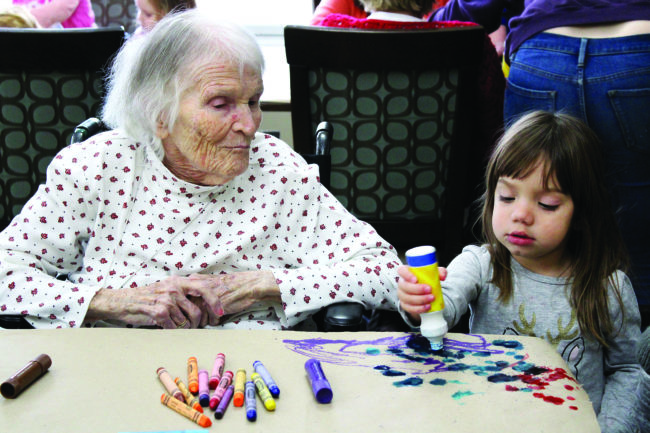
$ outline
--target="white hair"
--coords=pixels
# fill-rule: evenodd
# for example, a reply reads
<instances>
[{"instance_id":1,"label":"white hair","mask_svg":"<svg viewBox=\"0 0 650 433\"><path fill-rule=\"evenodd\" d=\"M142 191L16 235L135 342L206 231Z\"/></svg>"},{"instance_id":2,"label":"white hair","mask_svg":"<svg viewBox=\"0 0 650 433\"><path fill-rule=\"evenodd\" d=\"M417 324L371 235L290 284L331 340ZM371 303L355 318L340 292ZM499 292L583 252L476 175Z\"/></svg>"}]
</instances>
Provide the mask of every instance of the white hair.
<instances>
[{"instance_id":1,"label":"white hair","mask_svg":"<svg viewBox=\"0 0 650 433\"><path fill-rule=\"evenodd\" d=\"M156 135L157 127L162 124L171 132L176 121L182 94L195 84L193 71L204 65L214 63L238 65L241 74L245 68L250 68L262 75L264 64L263 54L253 36L241 27L233 23L212 18L203 11L193 10L169 14L156 24L150 33L128 41L116 56L109 74L107 94L102 111L102 121L111 128L123 130L130 136L139 142L153 146L158 155L162 156L162 144Z\"/></svg>"}]
</instances>

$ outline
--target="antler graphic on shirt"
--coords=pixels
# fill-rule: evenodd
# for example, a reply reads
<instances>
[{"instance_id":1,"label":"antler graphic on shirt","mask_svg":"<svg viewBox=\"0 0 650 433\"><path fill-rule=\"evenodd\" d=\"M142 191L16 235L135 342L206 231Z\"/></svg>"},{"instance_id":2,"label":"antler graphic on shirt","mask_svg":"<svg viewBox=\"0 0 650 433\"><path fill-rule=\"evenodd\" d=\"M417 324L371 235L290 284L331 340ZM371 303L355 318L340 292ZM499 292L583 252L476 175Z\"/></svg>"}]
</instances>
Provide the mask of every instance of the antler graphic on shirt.
<instances>
[{"instance_id":1,"label":"antler graphic on shirt","mask_svg":"<svg viewBox=\"0 0 650 433\"><path fill-rule=\"evenodd\" d=\"M557 326L559 332L557 336L553 337L549 330L546 331L546 338L552 345L557 346L561 341L566 340L571 340L578 336L579 333L577 329L570 333L569 332L575 325L577 318L575 310L571 309L571 318L568 324L564 328L562 325L562 317L558 317Z\"/></svg>"},{"instance_id":2,"label":"antler graphic on shirt","mask_svg":"<svg viewBox=\"0 0 650 433\"><path fill-rule=\"evenodd\" d=\"M534 311L530 322L526 319L525 314L525 306L522 302L519 307L519 318L521 326L516 320L512 322L515 329L519 335L536 336L534 331L534 327L536 322L536 317Z\"/></svg>"}]
</instances>

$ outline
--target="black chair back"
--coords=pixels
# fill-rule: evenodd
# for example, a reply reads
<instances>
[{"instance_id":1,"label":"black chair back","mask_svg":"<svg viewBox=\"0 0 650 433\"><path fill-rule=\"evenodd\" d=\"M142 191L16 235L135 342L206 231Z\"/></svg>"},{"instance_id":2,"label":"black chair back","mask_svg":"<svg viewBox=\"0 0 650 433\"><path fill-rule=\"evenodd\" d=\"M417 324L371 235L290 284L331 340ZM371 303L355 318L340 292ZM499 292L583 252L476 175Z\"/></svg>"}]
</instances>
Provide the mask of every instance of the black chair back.
<instances>
[{"instance_id":1,"label":"black chair back","mask_svg":"<svg viewBox=\"0 0 650 433\"><path fill-rule=\"evenodd\" d=\"M479 65L482 61L485 33L481 26L424 30L365 30L304 26L286 26L284 31L287 60L290 66L291 112L295 149L302 153L312 146L312 134L319 122L326 121L332 124L334 132L331 147L332 168L330 189L355 216L372 224L384 238L398 248L406 248L424 243L435 245L444 264L462 249L465 212L471 197L466 174L477 114L475 103L479 90Z\"/></svg>"},{"instance_id":2,"label":"black chair back","mask_svg":"<svg viewBox=\"0 0 650 433\"><path fill-rule=\"evenodd\" d=\"M0 230L5 227L44 181L47 166L56 153L69 143L74 129L80 122L98 113L104 93L104 76L110 60L122 45L125 33L122 27L106 28L49 30L45 29L0 29L0 44L3 48L3 59L0 65L0 98L2 102L0 121Z\"/></svg>"}]
</instances>

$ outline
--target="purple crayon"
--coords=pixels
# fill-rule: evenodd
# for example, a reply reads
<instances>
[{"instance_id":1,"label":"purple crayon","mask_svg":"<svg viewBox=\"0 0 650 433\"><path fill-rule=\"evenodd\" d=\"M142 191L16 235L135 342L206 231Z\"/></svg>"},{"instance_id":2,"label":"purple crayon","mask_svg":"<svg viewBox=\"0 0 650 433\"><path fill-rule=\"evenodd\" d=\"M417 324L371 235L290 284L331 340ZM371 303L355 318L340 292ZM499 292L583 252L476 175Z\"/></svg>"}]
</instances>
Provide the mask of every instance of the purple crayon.
<instances>
[{"instance_id":1,"label":"purple crayon","mask_svg":"<svg viewBox=\"0 0 650 433\"><path fill-rule=\"evenodd\" d=\"M220 420L223 416L229 404L234 392L234 385L229 385L223 395L215 411L215 418Z\"/></svg>"}]
</instances>

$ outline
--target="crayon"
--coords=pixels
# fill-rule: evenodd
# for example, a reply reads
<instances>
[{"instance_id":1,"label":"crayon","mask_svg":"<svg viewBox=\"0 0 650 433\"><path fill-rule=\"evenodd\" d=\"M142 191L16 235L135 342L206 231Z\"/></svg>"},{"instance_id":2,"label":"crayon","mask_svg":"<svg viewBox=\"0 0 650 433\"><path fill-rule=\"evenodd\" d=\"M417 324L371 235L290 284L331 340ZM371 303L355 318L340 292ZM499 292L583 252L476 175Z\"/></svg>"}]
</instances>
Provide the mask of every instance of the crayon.
<instances>
[{"instance_id":1,"label":"crayon","mask_svg":"<svg viewBox=\"0 0 650 433\"><path fill-rule=\"evenodd\" d=\"M323 372L320 361L313 359L309 359L305 364L305 368L312 386L312 390L316 399L320 403L330 403L332 399L333 395L330 384L329 383Z\"/></svg>"},{"instance_id":2,"label":"crayon","mask_svg":"<svg viewBox=\"0 0 650 433\"><path fill-rule=\"evenodd\" d=\"M181 402L167 394L162 394L161 399L162 404L172 409L178 413L186 417L192 421L205 428L209 427L213 424L208 417L201 413L193 409L184 403Z\"/></svg>"},{"instance_id":3,"label":"crayon","mask_svg":"<svg viewBox=\"0 0 650 433\"><path fill-rule=\"evenodd\" d=\"M207 370L201 369L198 373L199 395L199 401L201 406L205 407L209 405L209 401L210 399L209 395L208 374Z\"/></svg>"},{"instance_id":4,"label":"crayon","mask_svg":"<svg viewBox=\"0 0 650 433\"><path fill-rule=\"evenodd\" d=\"M0 392L2 396L8 399L16 398L22 391L48 371L48 370L52 363L51 358L46 354L41 354L29 362L22 368L0 385Z\"/></svg>"},{"instance_id":5,"label":"crayon","mask_svg":"<svg viewBox=\"0 0 650 433\"><path fill-rule=\"evenodd\" d=\"M223 353L219 353L216 357L214 363L210 377L209 382L209 387L211 390L215 390L223 374L225 365L225 356Z\"/></svg>"},{"instance_id":6,"label":"crayon","mask_svg":"<svg viewBox=\"0 0 650 433\"><path fill-rule=\"evenodd\" d=\"M185 403L185 399L182 393L173 380L165 368L161 367L156 370L159 379L166 389L173 397L182 402Z\"/></svg>"},{"instance_id":7,"label":"crayon","mask_svg":"<svg viewBox=\"0 0 650 433\"><path fill-rule=\"evenodd\" d=\"M229 385L226 390L217 407L215 411L215 419L221 419L224 415L226 410L233 395L234 391L234 385Z\"/></svg>"},{"instance_id":8,"label":"crayon","mask_svg":"<svg viewBox=\"0 0 650 433\"><path fill-rule=\"evenodd\" d=\"M239 369L236 374L235 378L234 391L233 402L234 406L238 407L242 407L244 404L245 395L244 397L245 390L246 378L246 371L243 369Z\"/></svg>"},{"instance_id":9,"label":"crayon","mask_svg":"<svg viewBox=\"0 0 650 433\"><path fill-rule=\"evenodd\" d=\"M174 381L182 393L185 398L185 402L187 405L200 412L203 413L203 410L201 406L197 397L191 394L191 393L186 386L181 380L180 378L176 377Z\"/></svg>"},{"instance_id":10,"label":"crayon","mask_svg":"<svg viewBox=\"0 0 650 433\"><path fill-rule=\"evenodd\" d=\"M268 388L272 396L275 398L279 397L280 392L279 388L264 365L263 365L261 361L255 361L253 364L255 371L261 376Z\"/></svg>"},{"instance_id":11,"label":"crayon","mask_svg":"<svg viewBox=\"0 0 650 433\"><path fill-rule=\"evenodd\" d=\"M275 410L276 404L268 388L265 383L261 377L258 373L252 373L251 377L257 389L259 395L265 407L269 411Z\"/></svg>"},{"instance_id":12,"label":"crayon","mask_svg":"<svg viewBox=\"0 0 650 433\"><path fill-rule=\"evenodd\" d=\"M255 384L251 381L247 381L245 387L245 400L246 416L249 421L255 421L257 412L256 407L256 388Z\"/></svg>"},{"instance_id":13,"label":"crayon","mask_svg":"<svg viewBox=\"0 0 650 433\"><path fill-rule=\"evenodd\" d=\"M198 394L199 389L198 376L198 366L196 357L190 357L188 360L187 370L188 382L188 387L191 393L195 395Z\"/></svg>"},{"instance_id":14,"label":"crayon","mask_svg":"<svg viewBox=\"0 0 650 433\"><path fill-rule=\"evenodd\" d=\"M222 398L228 386L232 384L233 375L232 371L226 371L221 378L217 387L214 391L212 396L209 400L209 405L210 409L214 410L218 405Z\"/></svg>"}]
</instances>

